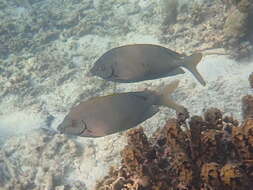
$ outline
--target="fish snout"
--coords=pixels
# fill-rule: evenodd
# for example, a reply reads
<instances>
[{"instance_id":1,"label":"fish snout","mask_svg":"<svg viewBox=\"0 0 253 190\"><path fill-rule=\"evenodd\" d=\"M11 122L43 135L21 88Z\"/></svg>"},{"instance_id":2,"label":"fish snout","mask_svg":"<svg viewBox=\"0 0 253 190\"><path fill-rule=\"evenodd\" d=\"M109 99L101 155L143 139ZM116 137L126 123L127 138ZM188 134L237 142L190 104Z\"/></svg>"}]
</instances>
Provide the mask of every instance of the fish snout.
<instances>
[{"instance_id":1,"label":"fish snout","mask_svg":"<svg viewBox=\"0 0 253 190\"><path fill-rule=\"evenodd\" d=\"M91 76L95 76L100 77L106 80L106 79L110 79L108 78L112 77L113 73L113 69L110 65L100 64L96 64L90 69L89 74Z\"/></svg>"},{"instance_id":2,"label":"fish snout","mask_svg":"<svg viewBox=\"0 0 253 190\"><path fill-rule=\"evenodd\" d=\"M87 77L94 77L95 73L95 70L93 66L86 74Z\"/></svg>"},{"instance_id":3,"label":"fish snout","mask_svg":"<svg viewBox=\"0 0 253 190\"><path fill-rule=\"evenodd\" d=\"M59 133L60 131L60 134L63 134L64 132L64 128L62 124L61 124L59 125L58 125L57 129Z\"/></svg>"},{"instance_id":4,"label":"fish snout","mask_svg":"<svg viewBox=\"0 0 253 190\"><path fill-rule=\"evenodd\" d=\"M89 72L85 75L88 77L93 77L94 75L90 72Z\"/></svg>"}]
</instances>

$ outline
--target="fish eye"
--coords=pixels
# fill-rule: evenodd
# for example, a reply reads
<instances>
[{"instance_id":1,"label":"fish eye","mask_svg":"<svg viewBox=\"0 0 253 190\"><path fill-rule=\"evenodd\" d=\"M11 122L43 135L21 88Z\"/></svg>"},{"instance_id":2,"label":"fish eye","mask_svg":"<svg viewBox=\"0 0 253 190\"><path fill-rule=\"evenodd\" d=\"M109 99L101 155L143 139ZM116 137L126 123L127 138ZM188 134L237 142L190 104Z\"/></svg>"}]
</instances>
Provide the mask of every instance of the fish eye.
<instances>
[{"instance_id":1,"label":"fish eye","mask_svg":"<svg viewBox=\"0 0 253 190\"><path fill-rule=\"evenodd\" d=\"M102 64L97 68L101 71L105 70L105 66Z\"/></svg>"},{"instance_id":2,"label":"fish eye","mask_svg":"<svg viewBox=\"0 0 253 190\"><path fill-rule=\"evenodd\" d=\"M84 131L85 131L87 127L86 126L85 121L84 123L76 120L74 120L70 119L66 121L64 125L64 128L61 129L62 132L66 134L75 135L79 135Z\"/></svg>"},{"instance_id":3,"label":"fish eye","mask_svg":"<svg viewBox=\"0 0 253 190\"><path fill-rule=\"evenodd\" d=\"M88 129L86 122L83 120L81 120L82 125L83 129L80 133L81 134L85 132L85 131L92 132L92 131Z\"/></svg>"},{"instance_id":4,"label":"fish eye","mask_svg":"<svg viewBox=\"0 0 253 190\"><path fill-rule=\"evenodd\" d=\"M110 78L113 74L113 68L112 70L111 66L103 64L97 64L99 65L95 65L91 71L93 74L101 77L105 79L108 78Z\"/></svg>"},{"instance_id":5,"label":"fish eye","mask_svg":"<svg viewBox=\"0 0 253 190\"><path fill-rule=\"evenodd\" d=\"M102 72L104 78L110 78L113 74L113 69L110 67L105 68L105 66Z\"/></svg>"},{"instance_id":6,"label":"fish eye","mask_svg":"<svg viewBox=\"0 0 253 190\"><path fill-rule=\"evenodd\" d=\"M81 134L87 130L87 125L84 120L81 120L82 129L81 130L79 134Z\"/></svg>"}]
</instances>

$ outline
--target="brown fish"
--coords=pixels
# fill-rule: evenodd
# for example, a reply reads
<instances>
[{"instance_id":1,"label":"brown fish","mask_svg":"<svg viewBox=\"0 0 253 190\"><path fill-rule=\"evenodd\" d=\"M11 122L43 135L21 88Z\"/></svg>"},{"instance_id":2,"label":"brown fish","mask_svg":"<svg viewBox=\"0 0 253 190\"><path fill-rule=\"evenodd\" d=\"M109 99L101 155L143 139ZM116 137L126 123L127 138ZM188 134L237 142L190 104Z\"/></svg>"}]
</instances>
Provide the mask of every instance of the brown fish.
<instances>
[{"instance_id":1,"label":"brown fish","mask_svg":"<svg viewBox=\"0 0 253 190\"><path fill-rule=\"evenodd\" d=\"M179 74L183 74L185 72L179 67L184 67L190 71L197 79L202 85L206 84L204 80L197 70L196 67L202 58L202 54L198 53L188 56L175 52L167 48L161 46L150 44L134 44L132 45L127 45L111 49L104 54L96 61L94 65L90 71L91 75L100 77L106 80L111 81L125 83L156 79Z\"/></svg>"},{"instance_id":2,"label":"brown fish","mask_svg":"<svg viewBox=\"0 0 253 190\"><path fill-rule=\"evenodd\" d=\"M175 80L164 88L162 92L154 91L147 90L138 92L131 92L115 94L111 95L92 98L86 101L82 102L78 105L72 108L63 121L57 128L61 133L85 137L100 137L126 130L130 128L134 127L147 119L151 117L158 112L157 105L163 105L176 110L178 112L183 113L187 110L182 106L177 104L168 96L177 88L179 81Z\"/></svg>"}]
</instances>

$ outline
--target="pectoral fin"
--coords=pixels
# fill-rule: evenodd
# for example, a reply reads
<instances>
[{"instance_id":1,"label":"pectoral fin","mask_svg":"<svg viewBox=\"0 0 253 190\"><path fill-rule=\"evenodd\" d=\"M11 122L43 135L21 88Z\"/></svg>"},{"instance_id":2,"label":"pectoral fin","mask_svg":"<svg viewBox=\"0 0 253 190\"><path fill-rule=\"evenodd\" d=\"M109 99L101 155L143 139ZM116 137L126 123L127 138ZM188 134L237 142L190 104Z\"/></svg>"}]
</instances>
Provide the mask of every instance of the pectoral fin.
<instances>
[{"instance_id":1,"label":"pectoral fin","mask_svg":"<svg viewBox=\"0 0 253 190\"><path fill-rule=\"evenodd\" d=\"M180 74L184 74L186 72L184 70L179 67L172 70L172 71L168 73L168 76L171 76Z\"/></svg>"},{"instance_id":2,"label":"pectoral fin","mask_svg":"<svg viewBox=\"0 0 253 190\"><path fill-rule=\"evenodd\" d=\"M140 123L145 121L146 120L150 118L154 115L159 111L158 107L154 106L153 106L145 112L140 120Z\"/></svg>"}]
</instances>

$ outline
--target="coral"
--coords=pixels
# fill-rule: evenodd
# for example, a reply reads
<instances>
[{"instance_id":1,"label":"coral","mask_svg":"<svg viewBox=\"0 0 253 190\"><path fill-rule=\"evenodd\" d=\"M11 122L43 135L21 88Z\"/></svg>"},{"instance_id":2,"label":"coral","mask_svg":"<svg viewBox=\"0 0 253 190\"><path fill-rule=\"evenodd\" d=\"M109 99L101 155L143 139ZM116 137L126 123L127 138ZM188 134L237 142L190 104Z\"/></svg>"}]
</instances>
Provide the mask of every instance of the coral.
<instances>
[{"instance_id":1,"label":"coral","mask_svg":"<svg viewBox=\"0 0 253 190\"><path fill-rule=\"evenodd\" d=\"M250 183L248 178L244 171L240 168L240 165L236 164L226 164L225 166L221 168L220 173L220 177L224 185L227 189L235 190L240 189L246 189L250 187Z\"/></svg>"},{"instance_id":2,"label":"coral","mask_svg":"<svg viewBox=\"0 0 253 190\"><path fill-rule=\"evenodd\" d=\"M252 22L253 16L252 12L253 8L251 0L222 0L223 4L219 1L206 2L201 4L195 2L185 6L183 11L178 11L176 22L170 25L163 25L160 38L160 42L164 43L178 51L191 53L195 51L201 51L209 49L224 48L225 52L219 52L222 54L227 54L236 59L249 59L253 51L253 26ZM181 44L185 44L182 48Z\"/></svg>"},{"instance_id":3,"label":"coral","mask_svg":"<svg viewBox=\"0 0 253 190\"><path fill-rule=\"evenodd\" d=\"M178 12L177 18L177 22L173 25L163 27L160 37L160 41L167 44L171 47L177 51L182 52L192 53L197 50L209 49L220 47L223 45L223 34L222 30L224 23L225 18L225 14L222 6L216 2L208 3L208 2L200 4L195 2L193 3L188 3L189 5L180 7L184 10ZM180 44L184 44L184 46L178 45ZM198 47L198 49L195 48Z\"/></svg>"},{"instance_id":4,"label":"coral","mask_svg":"<svg viewBox=\"0 0 253 190\"><path fill-rule=\"evenodd\" d=\"M201 178L204 183L202 186L204 187L207 186L211 187L215 189L217 189L222 186L222 182L221 184L219 173L220 175L220 167L221 167L218 163L212 162L211 163L207 163L203 164L201 171Z\"/></svg>"},{"instance_id":5,"label":"coral","mask_svg":"<svg viewBox=\"0 0 253 190\"><path fill-rule=\"evenodd\" d=\"M163 19L162 24L162 28L168 27L170 25L176 23L178 12L178 1L176 0L161 0L160 3L162 19Z\"/></svg>"},{"instance_id":6,"label":"coral","mask_svg":"<svg viewBox=\"0 0 253 190\"><path fill-rule=\"evenodd\" d=\"M190 8L191 15L193 24L195 25L199 24L204 21L204 17L205 11L206 10L202 9L202 5L196 2L194 2L192 6Z\"/></svg>"},{"instance_id":7,"label":"coral","mask_svg":"<svg viewBox=\"0 0 253 190\"><path fill-rule=\"evenodd\" d=\"M253 96L251 95L247 95L243 97L242 100L242 114L244 119L251 118L253 118Z\"/></svg>"},{"instance_id":8,"label":"coral","mask_svg":"<svg viewBox=\"0 0 253 190\"><path fill-rule=\"evenodd\" d=\"M253 8L252 1L250 0L240 0L237 5L236 5L238 9L242 12L248 13L253 10Z\"/></svg>"},{"instance_id":9,"label":"coral","mask_svg":"<svg viewBox=\"0 0 253 190\"><path fill-rule=\"evenodd\" d=\"M232 10L226 19L224 27L224 31L225 37L229 39L229 40L233 40L242 38L246 35L247 29L246 24L247 26L247 15L241 12L237 9Z\"/></svg>"},{"instance_id":10,"label":"coral","mask_svg":"<svg viewBox=\"0 0 253 190\"><path fill-rule=\"evenodd\" d=\"M251 0L242 0L234 2L234 7L230 8L228 11L228 15L225 22L224 29L224 41L231 55L236 58L240 58L249 57L249 56L253 51L252 38L253 32L253 28L251 20L252 20L253 16L252 12L253 8Z\"/></svg>"},{"instance_id":11,"label":"coral","mask_svg":"<svg viewBox=\"0 0 253 190\"><path fill-rule=\"evenodd\" d=\"M112 168L110 174L104 178L101 182L99 182L96 189L105 190L123 189L128 190L145 189L156 190L171 189L169 190L184 189L199 189L206 190L210 189L217 190L222 189L226 190L237 189L245 190L252 187L253 174L252 170L253 166L253 120L248 118L241 124L230 116L223 116L222 112L215 108L210 108L204 114L204 118L197 116L192 116L188 122L180 122L180 119L169 119L164 127L157 130L153 136L149 139L145 135L142 128L132 129L127 133L128 143L122 152L122 164L120 168Z\"/></svg>"},{"instance_id":12,"label":"coral","mask_svg":"<svg viewBox=\"0 0 253 190\"><path fill-rule=\"evenodd\" d=\"M253 73L251 73L249 77L249 80L251 88L253 88Z\"/></svg>"},{"instance_id":13,"label":"coral","mask_svg":"<svg viewBox=\"0 0 253 190\"><path fill-rule=\"evenodd\" d=\"M253 128L252 123L253 125L253 120L251 119L249 119L245 121L242 127L234 128L233 127L232 135L233 143L236 148L237 152L237 154L240 160L248 161L252 162L253 154Z\"/></svg>"},{"instance_id":14,"label":"coral","mask_svg":"<svg viewBox=\"0 0 253 190\"><path fill-rule=\"evenodd\" d=\"M210 128L214 128L216 125L220 130L222 127L222 114L220 110L216 108L211 108L207 110L204 114L204 118L210 126Z\"/></svg>"},{"instance_id":15,"label":"coral","mask_svg":"<svg viewBox=\"0 0 253 190\"><path fill-rule=\"evenodd\" d=\"M0 58L7 58L9 54L21 55L28 52L31 53L37 53L44 48L60 37L65 38L64 40L73 36L80 37L89 34L105 35L105 34L114 36L116 34L126 33L131 30L132 22L127 22L128 16L122 16L121 19L114 13L114 6L118 8L119 6L123 4L123 1L116 2L112 1L96 1L93 6L93 0L79 1L80 0L71 1L50 1L46 2L22 0L23 1L11 2L0 2L0 9L4 9L0 14L1 18L0 27L0 41L1 45L0 50ZM128 3L127 14L129 15L138 13L140 12L140 8L137 3ZM125 23L122 28L122 23Z\"/></svg>"}]
</instances>

